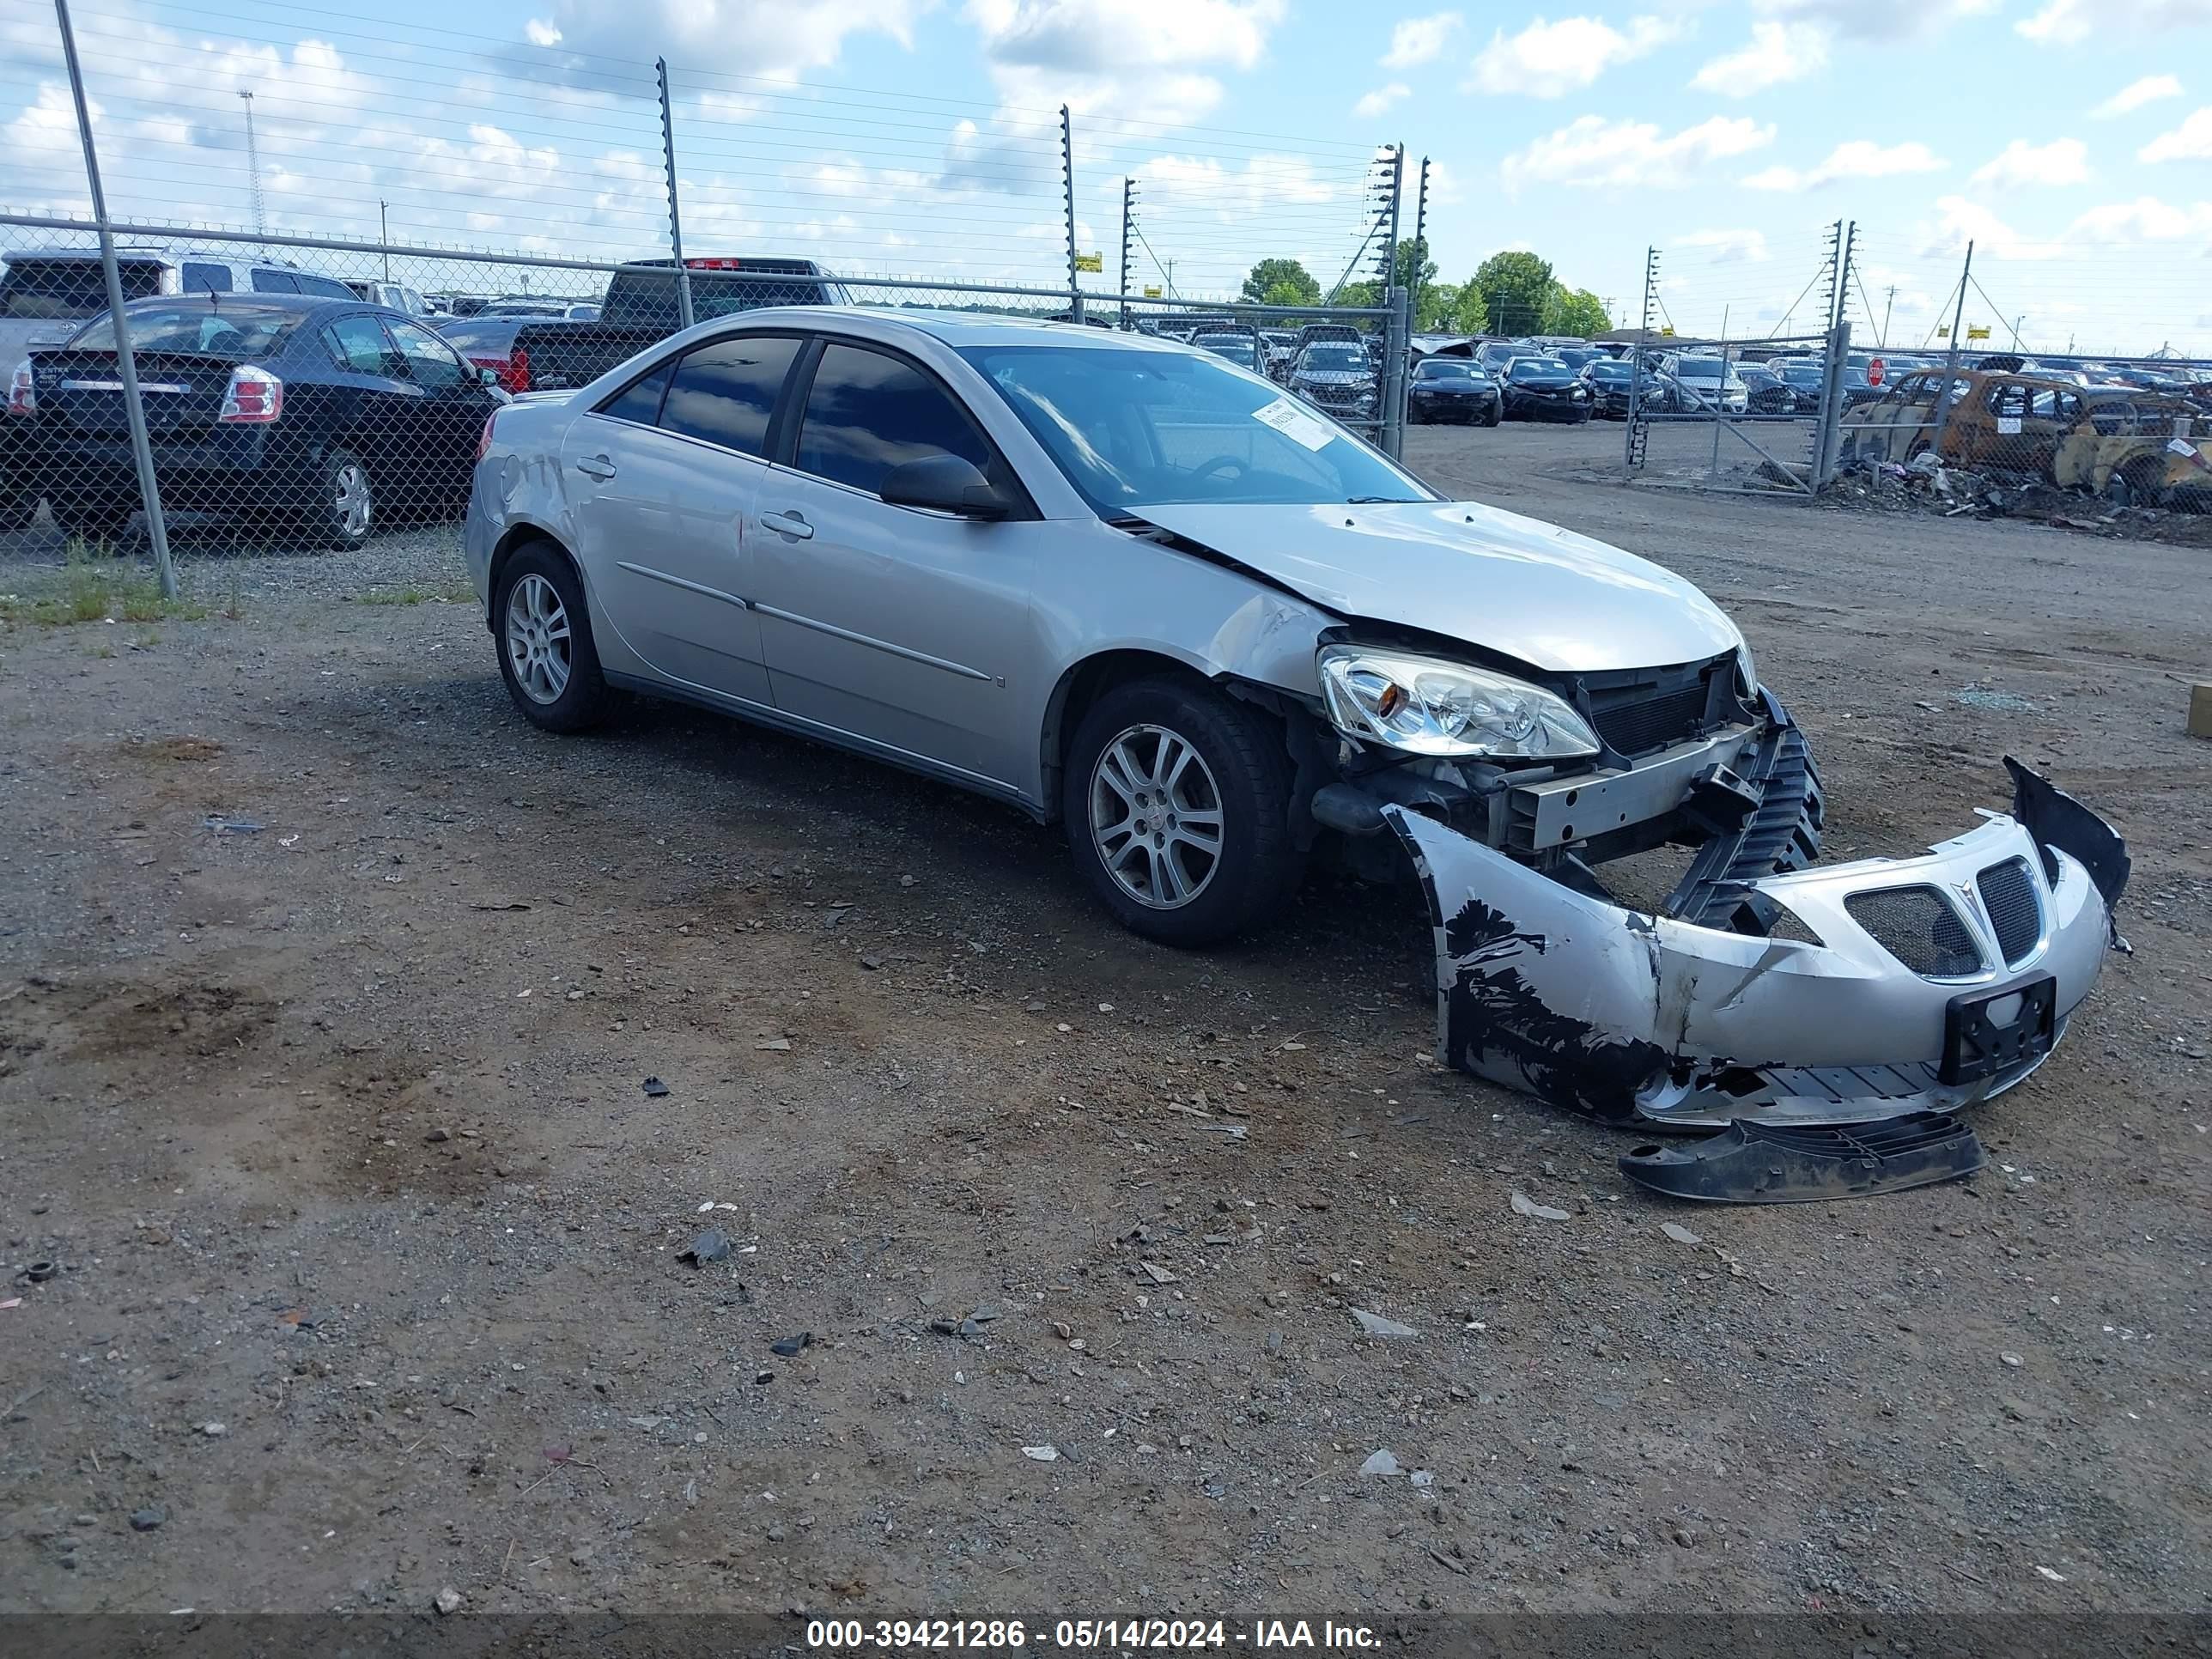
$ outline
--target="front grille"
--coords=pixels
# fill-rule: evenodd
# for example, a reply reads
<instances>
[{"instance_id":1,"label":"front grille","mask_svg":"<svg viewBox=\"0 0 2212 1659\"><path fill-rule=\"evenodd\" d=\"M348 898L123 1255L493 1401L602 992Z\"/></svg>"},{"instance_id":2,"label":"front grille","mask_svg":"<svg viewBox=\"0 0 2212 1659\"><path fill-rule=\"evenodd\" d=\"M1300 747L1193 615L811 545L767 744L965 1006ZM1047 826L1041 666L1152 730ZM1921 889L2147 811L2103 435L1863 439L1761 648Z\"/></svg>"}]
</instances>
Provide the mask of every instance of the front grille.
<instances>
[{"instance_id":1,"label":"front grille","mask_svg":"<svg viewBox=\"0 0 2212 1659\"><path fill-rule=\"evenodd\" d=\"M1984 869L1978 876L1978 888L1993 927L1997 944L2008 965L2016 965L2031 953L2042 934L2039 901L2025 860L2017 858Z\"/></svg>"},{"instance_id":2,"label":"front grille","mask_svg":"<svg viewBox=\"0 0 2212 1659\"><path fill-rule=\"evenodd\" d=\"M1595 730L1609 746L1622 756L1636 756L1695 738L1707 707L1707 687L1701 679L1682 688L1594 710Z\"/></svg>"},{"instance_id":3,"label":"front grille","mask_svg":"<svg viewBox=\"0 0 2212 1659\"><path fill-rule=\"evenodd\" d=\"M1926 977L1960 977L1978 972L1983 965L1980 951L1963 921L1941 893L1930 887L1920 886L1853 894L1844 899L1845 908L1853 920L1908 969Z\"/></svg>"}]
</instances>

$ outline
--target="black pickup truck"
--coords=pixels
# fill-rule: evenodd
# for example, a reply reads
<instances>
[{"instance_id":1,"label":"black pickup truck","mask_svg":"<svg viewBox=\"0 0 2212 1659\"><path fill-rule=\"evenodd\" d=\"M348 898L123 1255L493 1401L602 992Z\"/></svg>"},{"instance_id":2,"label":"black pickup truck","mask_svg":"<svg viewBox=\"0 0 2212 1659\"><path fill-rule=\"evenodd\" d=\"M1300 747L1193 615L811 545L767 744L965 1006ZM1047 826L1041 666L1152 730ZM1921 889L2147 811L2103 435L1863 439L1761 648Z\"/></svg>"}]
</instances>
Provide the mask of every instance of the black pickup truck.
<instances>
[{"instance_id":1,"label":"black pickup truck","mask_svg":"<svg viewBox=\"0 0 2212 1659\"><path fill-rule=\"evenodd\" d=\"M527 364L528 390L566 390L581 386L681 328L677 266L673 260L648 260L623 264L611 276L597 322L526 321L513 337L507 356ZM811 259L696 257L685 258L695 323L765 307L841 305L851 303L844 288Z\"/></svg>"}]
</instances>

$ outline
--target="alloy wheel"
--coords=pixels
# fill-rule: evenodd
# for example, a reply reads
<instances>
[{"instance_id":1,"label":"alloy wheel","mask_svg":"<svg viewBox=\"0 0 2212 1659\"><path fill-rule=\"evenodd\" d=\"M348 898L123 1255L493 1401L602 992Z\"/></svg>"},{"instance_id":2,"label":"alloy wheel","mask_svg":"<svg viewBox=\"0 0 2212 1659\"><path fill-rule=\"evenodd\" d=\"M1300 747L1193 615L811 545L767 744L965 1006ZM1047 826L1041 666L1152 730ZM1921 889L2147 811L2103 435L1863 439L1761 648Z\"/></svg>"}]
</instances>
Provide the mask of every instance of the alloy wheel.
<instances>
[{"instance_id":1,"label":"alloy wheel","mask_svg":"<svg viewBox=\"0 0 2212 1659\"><path fill-rule=\"evenodd\" d=\"M1190 742L1165 727L1150 724L1129 726L1103 747L1093 768L1089 791L1090 826L1095 848L1106 872L1126 894L1149 908L1174 910L1192 902L1206 890L1219 867L1224 831L1221 794L1212 771Z\"/></svg>"},{"instance_id":2,"label":"alloy wheel","mask_svg":"<svg viewBox=\"0 0 2212 1659\"><path fill-rule=\"evenodd\" d=\"M522 576L512 587L506 610L505 643L514 681L534 702L547 706L557 701L568 684L572 665L572 640L570 624L558 592L546 577L533 572Z\"/></svg>"},{"instance_id":3,"label":"alloy wheel","mask_svg":"<svg viewBox=\"0 0 2212 1659\"><path fill-rule=\"evenodd\" d=\"M337 470L334 483L334 508L338 523L348 538L358 538L367 535L373 511L370 484L367 471L359 462L349 461Z\"/></svg>"}]
</instances>

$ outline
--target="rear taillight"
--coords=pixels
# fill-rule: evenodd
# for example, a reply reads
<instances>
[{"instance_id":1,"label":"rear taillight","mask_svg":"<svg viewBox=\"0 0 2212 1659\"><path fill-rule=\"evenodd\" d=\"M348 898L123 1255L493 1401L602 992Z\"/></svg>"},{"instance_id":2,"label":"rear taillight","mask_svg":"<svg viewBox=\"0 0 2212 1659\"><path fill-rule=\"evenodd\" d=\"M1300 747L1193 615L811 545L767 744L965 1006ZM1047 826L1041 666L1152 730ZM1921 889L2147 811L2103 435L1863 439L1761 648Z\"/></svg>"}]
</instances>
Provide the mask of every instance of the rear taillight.
<instances>
[{"instance_id":1,"label":"rear taillight","mask_svg":"<svg viewBox=\"0 0 2212 1659\"><path fill-rule=\"evenodd\" d=\"M259 424L274 422L282 416L283 386L280 379L264 370L248 365L234 368L218 416L218 424Z\"/></svg>"},{"instance_id":2,"label":"rear taillight","mask_svg":"<svg viewBox=\"0 0 2212 1659\"><path fill-rule=\"evenodd\" d=\"M475 456L475 462L480 464L490 451L494 439L494 425L499 411L495 408L486 418L482 429Z\"/></svg>"},{"instance_id":3,"label":"rear taillight","mask_svg":"<svg viewBox=\"0 0 2212 1659\"><path fill-rule=\"evenodd\" d=\"M31 362L27 359L16 365L11 376L7 403L7 412L12 416L34 416L37 411L34 376Z\"/></svg>"},{"instance_id":4,"label":"rear taillight","mask_svg":"<svg viewBox=\"0 0 2212 1659\"><path fill-rule=\"evenodd\" d=\"M507 356L471 356L469 361L477 368L492 369L501 387L509 392L517 394L531 390L531 366L527 349L517 348Z\"/></svg>"}]
</instances>

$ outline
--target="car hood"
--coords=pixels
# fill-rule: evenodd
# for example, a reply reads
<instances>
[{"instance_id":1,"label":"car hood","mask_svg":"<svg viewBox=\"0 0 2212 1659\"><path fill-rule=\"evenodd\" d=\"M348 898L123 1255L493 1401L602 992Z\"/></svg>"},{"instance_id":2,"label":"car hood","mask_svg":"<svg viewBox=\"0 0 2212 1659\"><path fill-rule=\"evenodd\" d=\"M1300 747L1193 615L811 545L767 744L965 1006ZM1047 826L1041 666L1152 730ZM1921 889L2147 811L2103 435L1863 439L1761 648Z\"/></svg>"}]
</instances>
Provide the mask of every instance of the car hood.
<instances>
[{"instance_id":1,"label":"car hood","mask_svg":"<svg viewBox=\"0 0 2212 1659\"><path fill-rule=\"evenodd\" d=\"M1133 507L1133 514L1224 555L1346 617L1382 621L1449 635L1547 671L1571 672L1657 666L1702 660L1742 644L1736 626L1695 586L1648 561L1561 528L1478 503L1425 501L1368 505L1171 504Z\"/></svg>"}]
</instances>

